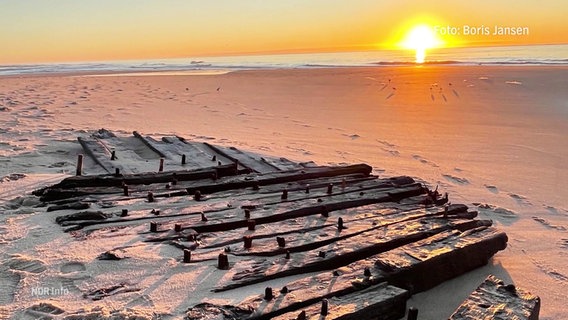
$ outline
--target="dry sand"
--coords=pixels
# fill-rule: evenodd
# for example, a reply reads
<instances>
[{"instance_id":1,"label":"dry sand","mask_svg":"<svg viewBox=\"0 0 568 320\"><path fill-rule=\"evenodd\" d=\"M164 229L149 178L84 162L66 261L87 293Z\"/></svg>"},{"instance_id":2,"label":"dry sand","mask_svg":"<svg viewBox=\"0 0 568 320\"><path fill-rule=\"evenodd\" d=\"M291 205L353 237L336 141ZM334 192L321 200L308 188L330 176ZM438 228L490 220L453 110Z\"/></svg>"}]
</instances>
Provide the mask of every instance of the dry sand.
<instances>
[{"instance_id":1,"label":"dry sand","mask_svg":"<svg viewBox=\"0 0 568 320\"><path fill-rule=\"evenodd\" d=\"M173 134L301 161L314 160L317 164L367 162L381 175L411 175L450 193L450 201L477 206L481 217L491 219L509 235L509 247L496 255L489 265L412 298L408 304L419 306L421 319L441 319L447 317L468 294L490 273L542 297L541 319L564 319L568 276L568 174L568 67L424 66L415 67L348 68L244 71L214 75L76 75L0 77L0 202L3 210L0 238L3 266L32 261L32 270L20 270L18 276L25 280L18 283L14 278L2 277L0 287L7 288L0 296L0 316L46 299L30 294L32 286L58 284L69 278L101 282L112 276L93 259L112 244L111 240L95 243L74 241L50 220L35 213L31 203L8 201L18 195L74 171L75 155L81 152L75 136L101 127L129 134L134 130L153 135ZM141 279L139 286L148 287L165 274L164 282L173 282L150 290L136 300L106 299L100 303L109 308L126 306L180 312L193 300L185 297L172 298L170 292L185 292L176 282L200 281L193 275L175 272L168 252L142 252L135 252L129 270L119 270L120 274ZM59 295L51 298L55 304L69 310L95 306L76 296ZM86 173L101 173L93 163L86 163ZM164 268L153 272L145 271L149 262Z\"/></svg>"}]
</instances>

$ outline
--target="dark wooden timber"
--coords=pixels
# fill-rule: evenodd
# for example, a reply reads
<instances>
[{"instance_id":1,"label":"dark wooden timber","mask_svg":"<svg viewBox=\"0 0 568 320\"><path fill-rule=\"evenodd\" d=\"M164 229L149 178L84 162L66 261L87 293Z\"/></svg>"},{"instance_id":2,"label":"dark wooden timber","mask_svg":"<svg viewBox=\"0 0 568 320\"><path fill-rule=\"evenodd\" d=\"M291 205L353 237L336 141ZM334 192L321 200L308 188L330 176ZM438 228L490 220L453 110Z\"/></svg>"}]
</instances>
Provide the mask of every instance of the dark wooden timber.
<instances>
[{"instance_id":1,"label":"dark wooden timber","mask_svg":"<svg viewBox=\"0 0 568 320\"><path fill-rule=\"evenodd\" d=\"M283 320L294 319L300 312L305 312L307 319L319 319L356 320L397 320L404 316L406 309L406 301L410 296L409 292L403 289L392 286L386 283L382 283L363 290L338 297L333 297L309 306L277 316L271 319L278 320ZM255 314L253 313L250 318L255 319ZM323 303L327 308L322 307ZM324 313L322 309L326 309Z\"/></svg>"},{"instance_id":2,"label":"dark wooden timber","mask_svg":"<svg viewBox=\"0 0 568 320\"><path fill-rule=\"evenodd\" d=\"M115 168L124 169L116 164L113 164L111 158L111 151L106 148L100 141L83 137L78 137L78 140L87 155L89 156L98 164L108 173L113 173Z\"/></svg>"},{"instance_id":3,"label":"dark wooden timber","mask_svg":"<svg viewBox=\"0 0 568 320\"><path fill-rule=\"evenodd\" d=\"M435 218L445 217L443 219L459 219L458 216L463 217L460 219L473 219L473 213L467 218L462 212L447 211L432 213L424 213L397 215L390 217L384 217L379 225L371 226L366 219L352 223L350 228L344 232L336 232L341 231L335 224L325 228L319 228L311 230L302 229L297 231L298 235L288 242L286 248L271 246L265 242L259 242L258 249L250 249L245 252L233 252L234 255L251 256L274 256L282 254L286 251L292 252L301 252L316 249L341 240L345 240L354 237L367 233L377 232L379 230L391 227L398 228L397 224L405 223L406 224L413 220L430 219L420 221L421 224L427 224L433 222ZM311 239L311 241L306 241L303 239Z\"/></svg>"},{"instance_id":4,"label":"dark wooden timber","mask_svg":"<svg viewBox=\"0 0 568 320\"><path fill-rule=\"evenodd\" d=\"M232 175L236 174L234 163L209 169L184 170L176 171L128 174L123 174L119 176L114 175L78 176L69 177L50 188L55 189L64 189L86 187L115 187L122 186L122 184L133 185L164 183L170 182L175 178L179 181L188 181L195 180L210 179L212 174L215 173L220 177Z\"/></svg>"},{"instance_id":5,"label":"dark wooden timber","mask_svg":"<svg viewBox=\"0 0 568 320\"><path fill-rule=\"evenodd\" d=\"M265 281L299 274L328 270L341 267L362 259L397 248L401 246L427 238L444 231L453 229L466 230L488 224L488 222L472 220L463 220L465 221L447 222L442 221L436 222L431 222L431 227L425 229L420 227L422 223L417 223L405 228L404 232L386 229L386 234L366 234L343 241L337 241L332 248L325 251L317 250L309 250L298 256L294 255L291 262L282 263L282 259L262 260L255 266L254 273L250 271L248 266L243 268L239 267L239 263L230 271L234 273L232 280L229 284L213 289L217 292L229 290ZM271 267L275 263L281 264L279 268L274 271ZM320 252L326 253L323 257Z\"/></svg>"},{"instance_id":6,"label":"dark wooden timber","mask_svg":"<svg viewBox=\"0 0 568 320\"><path fill-rule=\"evenodd\" d=\"M317 215L324 211L329 212L361 206L376 203L392 201L392 195L399 195L395 192L379 193L374 195L360 199L328 203L321 205L311 206L289 211L283 213L255 218L256 225L272 223L312 215ZM189 227L199 233L225 231L239 228L243 228L247 226L247 219L234 219L236 220L217 223L211 223L191 226ZM407 193L411 190L413 195L418 195L423 193L421 186L404 188L401 192Z\"/></svg>"},{"instance_id":7,"label":"dark wooden timber","mask_svg":"<svg viewBox=\"0 0 568 320\"><path fill-rule=\"evenodd\" d=\"M188 148L199 151L203 155L207 155L209 163L216 163L220 164L235 163L235 159L226 156L222 153L218 152L216 148L209 148L210 144L202 142L198 142L190 141L182 137L177 136L176 138L184 144ZM241 164L237 163L238 169L243 171L252 172L251 169Z\"/></svg>"},{"instance_id":8,"label":"dark wooden timber","mask_svg":"<svg viewBox=\"0 0 568 320\"><path fill-rule=\"evenodd\" d=\"M266 173L271 172L280 171L280 168L267 162L256 159L248 154L241 151L234 147L224 148L226 147L215 146L206 142L203 143L216 152L222 155L235 162L237 162L245 167L250 169L254 172L259 173Z\"/></svg>"},{"instance_id":9,"label":"dark wooden timber","mask_svg":"<svg viewBox=\"0 0 568 320\"><path fill-rule=\"evenodd\" d=\"M365 164L352 165L335 167L322 167L308 168L301 170L297 170L285 171L263 175L262 174L254 175L249 175L244 178L237 178L232 181L221 181L217 183L206 183L202 185L187 188L187 191L191 194L199 189L202 193L211 193L235 189L249 188L256 185L261 186L298 181L299 180L322 178L328 178L352 174L360 174L369 175L373 171L371 167Z\"/></svg>"},{"instance_id":10,"label":"dark wooden timber","mask_svg":"<svg viewBox=\"0 0 568 320\"><path fill-rule=\"evenodd\" d=\"M538 320L540 309L540 298L512 284L507 285L502 281L491 275L485 279L485 280L457 309L451 316L449 320L488 319L506 319L529 320Z\"/></svg>"},{"instance_id":11,"label":"dark wooden timber","mask_svg":"<svg viewBox=\"0 0 568 320\"><path fill-rule=\"evenodd\" d=\"M324 167L308 168L301 170L295 170L266 174L255 174L239 176L233 179L217 180L212 180L211 176L215 173L217 177L225 177L241 173L236 170L236 163L219 166L213 169L186 170L169 172L153 173L142 173L117 176L113 175L83 176L75 176L67 178L58 184L36 193L42 196L42 201L49 201L65 199L74 196L78 196L90 193L97 193L93 191L72 190L72 188L89 187L120 187L124 185L163 184L171 182L174 178L178 181L197 181L193 186L186 188L187 192L191 194L198 190L203 194L251 187L256 185L262 186L292 182L307 179L328 178L356 174L369 175L372 170L370 166L363 164L338 167ZM108 190L106 193L119 193L123 190Z\"/></svg>"},{"instance_id":12,"label":"dark wooden timber","mask_svg":"<svg viewBox=\"0 0 568 320\"><path fill-rule=\"evenodd\" d=\"M145 137L136 131L133 131L133 135L141 141L149 148L161 157L166 158L171 158L170 156L165 153L158 147L157 146L155 140L154 140L150 137Z\"/></svg>"},{"instance_id":13,"label":"dark wooden timber","mask_svg":"<svg viewBox=\"0 0 568 320\"><path fill-rule=\"evenodd\" d=\"M319 215L324 210L330 212L352 208L360 206L390 201L393 188L389 188L385 192L380 189L373 193L369 192L361 196L358 193L352 192L348 194L340 200L331 199L325 204L319 204L312 202L312 204L308 204L311 200L299 200L298 203L288 203L287 207L298 207L298 209L271 211L262 211L263 216L255 216L255 225L265 224L315 215ZM199 216L203 213L207 213L209 218L205 221L196 218L191 220L187 219L191 224L186 226L182 226L182 229L190 229L198 233L226 231L247 227L249 219L242 215L239 217L229 218L225 218L226 210L233 210L225 205L221 208L205 212L200 210L183 214L173 214L162 216L161 219L169 220L183 217L188 218L192 216ZM123 222L132 222L151 219L156 217L136 217L131 216L127 217L115 218L97 222L89 221L76 221L72 222L79 228L87 226L96 225L111 224ZM408 193L408 189L414 190L414 194L418 195L423 193L423 188L419 185L411 185L411 186L400 188L400 192Z\"/></svg>"},{"instance_id":14,"label":"dark wooden timber","mask_svg":"<svg viewBox=\"0 0 568 320\"><path fill-rule=\"evenodd\" d=\"M387 253L378 254L350 264L334 271L323 272L316 275L293 281L286 284L286 295L278 291L272 301L267 303L259 296L251 296L237 306L241 309L254 309L255 319L270 319L275 316L300 309L318 302L325 298L340 297L386 281L390 282L392 276L398 273L415 274L411 279L418 279L425 276L424 270L428 267L428 275L435 273L440 266L457 264L448 276L455 277L474 268L478 265L470 265L471 259L466 259L461 263L456 264L464 254L473 255L486 262L494 254L495 248L487 252L488 247L502 248L507 235L491 227L480 227L469 231L463 232L456 230L449 230L426 239L406 245L395 250L389 257L390 261L404 261L408 263L394 265L390 272L384 272L378 265L382 266L386 259ZM420 246L424 256L419 259L408 259L407 250L413 251ZM429 289L420 284L406 283L407 288L415 292L419 292ZM366 267L371 271L371 276L364 276ZM459 248L459 253L452 249L455 247ZM441 277L435 277L439 282Z\"/></svg>"}]
</instances>

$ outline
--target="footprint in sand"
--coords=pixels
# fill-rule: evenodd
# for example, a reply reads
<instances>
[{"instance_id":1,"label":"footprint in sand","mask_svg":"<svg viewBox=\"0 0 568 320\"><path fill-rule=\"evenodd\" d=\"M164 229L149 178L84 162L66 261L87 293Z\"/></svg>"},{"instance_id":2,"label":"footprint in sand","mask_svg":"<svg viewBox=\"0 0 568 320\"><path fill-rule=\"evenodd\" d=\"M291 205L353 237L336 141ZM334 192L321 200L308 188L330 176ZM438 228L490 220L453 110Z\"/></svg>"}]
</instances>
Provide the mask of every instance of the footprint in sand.
<instances>
[{"instance_id":1,"label":"footprint in sand","mask_svg":"<svg viewBox=\"0 0 568 320\"><path fill-rule=\"evenodd\" d=\"M381 151L382 149L383 151L388 153L392 156L398 157L400 156L400 152L396 150L392 150L387 148L381 147Z\"/></svg>"},{"instance_id":2,"label":"footprint in sand","mask_svg":"<svg viewBox=\"0 0 568 320\"><path fill-rule=\"evenodd\" d=\"M51 303L47 302L42 302L27 308L24 312L18 315L18 319L53 319L53 316L64 314L65 310Z\"/></svg>"},{"instance_id":3,"label":"footprint in sand","mask_svg":"<svg viewBox=\"0 0 568 320\"><path fill-rule=\"evenodd\" d=\"M393 156L400 156L400 153L397 149L396 151L397 146L386 141L380 140L375 140L383 146L379 146L379 148L385 152L386 152Z\"/></svg>"},{"instance_id":4,"label":"footprint in sand","mask_svg":"<svg viewBox=\"0 0 568 320\"><path fill-rule=\"evenodd\" d=\"M465 178L458 177L448 174L443 174L442 176L447 180L452 183L460 185L465 185L471 183Z\"/></svg>"},{"instance_id":5,"label":"footprint in sand","mask_svg":"<svg viewBox=\"0 0 568 320\"><path fill-rule=\"evenodd\" d=\"M568 281L568 277L565 275L559 272L553 268L547 265L542 261L537 260L530 258L531 262L537 267L544 273L552 278L557 281L563 283L567 283Z\"/></svg>"},{"instance_id":6,"label":"footprint in sand","mask_svg":"<svg viewBox=\"0 0 568 320\"><path fill-rule=\"evenodd\" d=\"M152 299L147 295L142 295L131 301L127 304L127 307L130 308L137 306L148 307L155 307L155 305Z\"/></svg>"},{"instance_id":7,"label":"footprint in sand","mask_svg":"<svg viewBox=\"0 0 568 320\"><path fill-rule=\"evenodd\" d=\"M381 140L376 140L376 141L385 146L391 148L396 148L397 146L397 145L387 142L389 141Z\"/></svg>"},{"instance_id":8,"label":"footprint in sand","mask_svg":"<svg viewBox=\"0 0 568 320\"><path fill-rule=\"evenodd\" d=\"M510 225L519 218L516 212L505 208L499 207L489 204L474 203L478 208L480 214L484 214L489 217L498 221L504 225Z\"/></svg>"},{"instance_id":9,"label":"footprint in sand","mask_svg":"<svg viewBox=\"0 0 568 320\"><path fill-rule=\"evenodd\" d=\"M59 277L61 282L60 287L65 288L68 290L73 291L79 292L81 290L75 285L75 281L88 279L91 277L85 273L87 267L83 263L77 262L69 262L64 264L60 267L60 271L62 275Z\"/></svg>"},{"instance_id":10,"label":"footprint in sand","mask_svg":"<svg viewBox=\"0 0 568 320\"><path fill-rule=\"evenodd\" d=\"M21 276L6 266L0 266L0 305L6 305L13 302L15 293L19 283L21 279Z\"/></svg>"},{"instance_id":11,"label":"footprint in sand","mask_svg":"<svg viewBox=\"0 0 568 320\"><path fill-rule=\"evenodd\" d=\"M498 188L496 186L490 185L484 185L486 189L495 194L498 194L499 192Z\"/></svg>"},{"instance_id":12,"label":"footprint in sand","mask_svg":"<svg viewBox=\"0 0 568 320\"><path fill-rule=\"evenodd\" d=\"M543 207L551 213L556 215L561 214L562 214L560 210L553 206L547 205L543 205ZM567 211L565 210L564 210L565 212Z\"/></svg>"},{"instance_id":13,"label":"footprint in sand","mask_svg":"<svg viewBox=\"0 0 568 320\"><path fill-rule=\"evenodd\" d=\"M560 231L566 231L567 229L565 226L559 225L554 224L547 220L540 217L534 216L533 215L532 219L537 222L538 222L544 226L549 229L552 229Z\"/></svg>"},{"instance_id":14,"label":"footprint in sand","mask_svg":"<svg viewBox=\"0 0 568 320\"><path fill-rule=\"evenodd\" d=\"M61 273L66 274L76 272L86 271L86 266L82 263L78 262L69 262L62 265L60 269Z\"/></svg>"},{"instance_id":15,"label":"footprint in sand","mask_svg":"<svg viewBox=\"0 0 568 320\"><path fill-rule=\"evenodd\" d=\"M31 258L26 256L20 255L15 255L13 258L8 260L5 264L7 266L11 269L14 270L37 274L44 272L47 269L45 264L43 261Z\"/></svg>"},{"instance_id":16,"label":"footprint in sand","mask_svg":"<svg viewBox=\"0 0 568 320\"><path fill-rule=\"evenodd\" d=\"M508 195L512 198L520 205L527 206L531 205L530 201L528 201L526 197L516 194L512 193L508 193Z\"/></svg>"},{"instance_id":17,"label":"footprint in sand","mask_svg":"<svg viewBox=\"0 0 568 320\"><path fill-rule=\"evenodd\" d=\"M568 238L562 238L559 242L559 246L564 249L568 249Z\"/></svg>"},{"instance_id":18,"label":"footprint in sand","mask_svg":"<svg viewBox=\"0 0 568 320\"><path fill-rule=\"evenodd\" d=\"M35 259L22 255L14 255L0 266L0 305L5 305L14 301L14 295L22 277L27 273L39 274L43 272L47 269L43 261Z\"/></svg>"},{"instance_id":19,"label":"footprint in sand","mask_svg":"<svg viewBox=\"0 0 568 320\"><path fill-rule=\"evenodd\" d=\"M424 164L429 165L433 167L440 167L437 164L422 157L422 156L415 154L411 156L414 158L414 159L419 161Z\"/></svg>"},{"instance_id":20,"label":"footprint in sand","mask_svg":"<svg viewBox=\"0 0 568 320\"><path fill-rule=\"evenodd\" d=\"M352 135L346 134L342 134L342 135L351 139L351 140L355 140L361 137L359 136L361 135L355 134L350 134Z\"/></svg>"}]
</instances>

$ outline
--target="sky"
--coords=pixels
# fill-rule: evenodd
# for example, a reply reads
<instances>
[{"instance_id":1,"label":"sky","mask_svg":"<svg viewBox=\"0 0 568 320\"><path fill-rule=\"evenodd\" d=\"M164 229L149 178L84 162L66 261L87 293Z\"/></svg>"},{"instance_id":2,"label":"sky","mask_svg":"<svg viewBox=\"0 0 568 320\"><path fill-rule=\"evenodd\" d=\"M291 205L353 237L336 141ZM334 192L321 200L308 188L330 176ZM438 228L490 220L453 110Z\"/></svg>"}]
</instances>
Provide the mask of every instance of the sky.
<instances>
[{"instance_id":1,"label":"sky","mask_svg":"<svg viewBox=\"0 0 568 320\"><path fill-rule=\"evenodd\" d=\"M494 1L402 0L396 1L374 0L95 0L0 0L0 64L21 63L95 61L137 59L194 57L198 56L261 53L323 52L393 49L415 24L428 24L447 46L466 46L544 44L568 43L568 0L506 0ZM503 36L492 34L495 27L522 27L528 34ZM466 30L482 30L481 34L464 34ZM448 35L451 29L455 35Z\"/></svg>"}]
</instances>

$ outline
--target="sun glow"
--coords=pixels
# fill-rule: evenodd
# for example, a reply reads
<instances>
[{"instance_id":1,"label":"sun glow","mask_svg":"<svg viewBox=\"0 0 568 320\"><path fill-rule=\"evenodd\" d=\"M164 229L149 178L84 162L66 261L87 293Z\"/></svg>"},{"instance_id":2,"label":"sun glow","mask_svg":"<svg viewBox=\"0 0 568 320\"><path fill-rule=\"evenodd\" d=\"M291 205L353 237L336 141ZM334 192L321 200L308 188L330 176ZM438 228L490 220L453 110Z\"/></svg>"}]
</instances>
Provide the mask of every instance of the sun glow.
<instances>
[{"instance_id":1,"label":"sun glow","mask_svg":"<svg viewBox=\"0 0 568 320\"><path fill-rule=\"evenodd\" d=\"M424 63L426 55L426 50L429 49L438 47L442 45L442 41L437 37L432 28L426 25L419 25L413 27L406 35L405 39L403 40L401 44L404 48L409 49L415 50L416 54L416 63Z\"/></svg>"}]
</instances>

